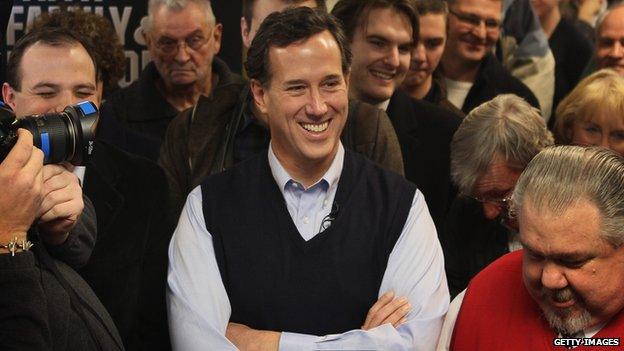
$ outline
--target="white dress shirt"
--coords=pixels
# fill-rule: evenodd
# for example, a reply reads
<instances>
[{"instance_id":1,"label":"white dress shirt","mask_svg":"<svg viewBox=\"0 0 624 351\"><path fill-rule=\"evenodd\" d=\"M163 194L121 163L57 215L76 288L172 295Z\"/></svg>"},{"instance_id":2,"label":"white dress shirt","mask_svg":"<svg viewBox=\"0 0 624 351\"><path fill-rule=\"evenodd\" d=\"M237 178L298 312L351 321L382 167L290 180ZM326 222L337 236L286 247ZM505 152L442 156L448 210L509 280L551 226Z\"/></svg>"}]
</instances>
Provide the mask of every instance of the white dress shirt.
<instances>
[{"instance_id":1,"label":"white dress shirt","mask_svg":"<svg viewBox=\"0 0 624 351\"><path fill-rule=\"evenodd\" d=\"M388 324L366 331L358 329L339 334L319 336L282 331L278 350L433 350L436 345L444 316L449 306L449 295L444 268L443 255L434 226L422 194L416 191L406 223L390 255L378 295L394 289L396 296L406 296L412 307L406 323L395 329L392 325ZM201 188L197 187L189 195L170 244L167 299L171 339L174 350L237 350L224 335L231 315L231 307L220 274L216 259L211 235L206 228L203 214ZM306 189L288 175L269 147L268 158L272 173L284 196L289 213L304 239L308 240L316 235L323 218L330 213L344 161L344 150L341 144L333 163L321 180Z\"/></svg>"}]
</instances>

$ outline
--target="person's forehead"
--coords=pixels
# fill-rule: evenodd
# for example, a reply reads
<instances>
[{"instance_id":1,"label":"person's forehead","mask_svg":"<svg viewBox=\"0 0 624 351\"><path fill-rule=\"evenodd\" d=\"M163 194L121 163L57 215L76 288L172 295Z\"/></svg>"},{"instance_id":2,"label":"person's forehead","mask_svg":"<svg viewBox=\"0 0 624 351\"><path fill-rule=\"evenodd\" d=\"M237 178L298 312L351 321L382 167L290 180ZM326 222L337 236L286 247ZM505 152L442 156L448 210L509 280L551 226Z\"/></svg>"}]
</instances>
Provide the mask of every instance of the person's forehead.
<instances>
[{"instance_id":1,"label":"person's forehead","mask_svg":"<svg viewBox=\"0 0 624 351\"><path fill-rule=\"evenodd\" d=\"M522 204L518 214L520 225L520 238L524 246L528 249L549 255L561 255L569 253L585 253L599 251L602 245L608 245L605 240L600 236L602 220L600 210L589 200L581 199L576 203L572 204L561 213L556 214L545 208L536 209L529 195Z\"/></svg>"},{"instance_id":2,"label":"person's forehead","mask_svg":"<svg viewBox=\"0 0 624 351\"><path fill-rule=\"evenodd\" d=\"M270 69L273 77L286 81L297 79L306 80L304 77L323 77L328 75L343 74L340 50L339 46L332 34L326 30L310 37L305 40L296 42L284 47L279 47L271 46L269 50L269 55ZM303 64L308 60L316 64L310 65Z\"/></svg>"},{"instance_id":3,"label":"person's forehead","mask_svg":"<svg viewBox=\"0 0 624 351\"><path fill-rule=\"evenodd\" d=\"M25 50L19 66L22 83L27 82L34 84L39 81L50 80L56 80L60 84L67 84L71 82L95 83L95 65L91 57L83 46L77 43L64 43L60 45L52 45L41 42L37 42Z\"/></svg>"},{"instance_id":4,"label":"person's forehead","mask_svg":"<svg viewBox=\"0 0 624 351\"><path fill-rule=\"evenodd\" d=\"M502 15L502 0L456 0L452 6L450 7L463 12L466 12L472 14L479 15L485 18L500 18Z\"/></svg>"},{"instance_id":5,"label":"person's forehead","mask_svg":"<svg viewBox=\"0 0 624 351\"><path fill-rule=\"evenodd\" d=\"M598 30L599 36L624 37L624 7L621 7L614 10L605 17L603 21Z\"/></svg>"},{"instance_id":6,"label":"person's forehead","mask_svg":"<svg viewBox=\"0 0 624 351\"><path fill-rule=\"evenodd\" d=\"M445 14L428 13L420 16L420 32L419 34L421 38L427 37L438 36L445 36L446 32Z\"/></svg>"},{"instance_id":7,"label":"person's forehead","mask_svg":"<svg viewBox=\"0 0 624 351\"><path fill-rule=\"evenodd\" d=\"M201 5L191 2L189 2L183 9L179 10L171 9L164 5L162 5L155 10L153 18L152 30L155 34L166 35L187 34L198 29L206 29L210 27L209 21L205 10Z\"/></svg>"},{"instance_id":8,"label":"person's forehead","mask_svg":"<svg viewBox=\"0 0 624 351\"><path fill-rule=\"evenodd\" d=\"M486 170L477 177L474 187L475 192L478 194L484 194L490 192L502 192L510 190L514 187L518 177L522 171L522 170L516 168L501 155L497 153L493 158Z\"/></svg>"},{"instance_id":9,"label":"person's forehead","mask_svg":"<svg viewBox=\"0 0 624 351\"><path fill-rule=\"evenodd\" d=\"M390 7L379 7L377 8L372 8L359 19L357 30L361 32L365 36L388 34L398 37L402 37L401 40L407 42L412 40L412 34L413 30L411 22L407 14Z\"/></svg>"}]
</instances>

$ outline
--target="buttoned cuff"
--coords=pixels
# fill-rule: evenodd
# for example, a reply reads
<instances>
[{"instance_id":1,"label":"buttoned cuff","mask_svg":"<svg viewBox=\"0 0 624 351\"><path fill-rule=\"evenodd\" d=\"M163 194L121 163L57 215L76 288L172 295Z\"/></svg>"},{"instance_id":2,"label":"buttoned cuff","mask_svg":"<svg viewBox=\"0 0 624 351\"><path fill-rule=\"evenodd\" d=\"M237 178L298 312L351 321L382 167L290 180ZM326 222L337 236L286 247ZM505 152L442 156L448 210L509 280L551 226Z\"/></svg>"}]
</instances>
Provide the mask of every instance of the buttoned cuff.
<instances>
[{"instance_id":1,"label":"buttoned cuff","mask_svg":"<svg viewBox=\"0 0 624 351\"><path fill-rule=\"evenodd\" d=\"M319 337L312 335L300 334L296 333L282 332L279 343L279 351L311 351L315 350L315 344Z\"/></svg>"}]
</instances>

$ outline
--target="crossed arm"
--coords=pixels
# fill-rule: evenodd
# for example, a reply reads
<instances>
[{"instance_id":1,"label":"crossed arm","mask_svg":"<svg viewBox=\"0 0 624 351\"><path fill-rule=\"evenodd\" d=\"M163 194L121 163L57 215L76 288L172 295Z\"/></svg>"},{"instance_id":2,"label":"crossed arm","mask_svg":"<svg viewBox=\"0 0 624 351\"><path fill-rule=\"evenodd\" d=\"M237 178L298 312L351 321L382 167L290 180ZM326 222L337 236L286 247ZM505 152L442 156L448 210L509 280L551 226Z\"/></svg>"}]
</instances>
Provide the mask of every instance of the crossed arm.
<instances>
[{"instance_id":1,"label":"crossed arm","mask_svg":"<svg viewBox=\"0 0 624 351\"><path fill-rule=\"evenodd\" d=\"M170 329L173 348L179 350L197 350L208 349L231 350L299 350L346 349L423 350L434 350L444 315L448 308L449 298L444 271L442 253L433 224L421 193L415 195L411 210L402 233L390 256L380 289L381 298L371 309L362 329L352 330L342 334L319 336L279 331L269 331L255 330L239 324L229 323L231 307L219 273L211 237L205 226L203 218L200 189L196 188L189 196L168 251L170 259L167 296ZM402 316L406 302L382 294L393 290L397 296L405 296L411 310L407 315Z\"/></svg>"}]
</instances>

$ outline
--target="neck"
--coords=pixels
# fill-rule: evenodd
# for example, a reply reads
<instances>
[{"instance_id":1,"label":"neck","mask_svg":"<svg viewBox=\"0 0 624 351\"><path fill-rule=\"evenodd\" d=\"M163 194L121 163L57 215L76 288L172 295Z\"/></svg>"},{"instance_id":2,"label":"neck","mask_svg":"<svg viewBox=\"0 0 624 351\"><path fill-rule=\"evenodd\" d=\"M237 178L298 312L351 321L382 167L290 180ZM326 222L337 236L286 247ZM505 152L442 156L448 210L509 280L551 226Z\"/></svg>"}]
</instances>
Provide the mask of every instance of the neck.
<instances>
[{"instance_id":1,"label":"neck","mask_svg":"<svg viewBox=\"0 0 624 351\"><path fill-rule=\"evenodd\" d=\"M218 79L218 75L209 72L205 80L201 82L196 82L191 84L181 85L177 85L169 84L161 80L159 82L158 86L168 102L179 111L181 111L191 107L196 103L201 95L210 96L213 86L215 86Z\"/></svg>"},{"instance_id":2,"label":"neck","mask_svg":"<svg viewBox=\"0 0 624 351\"><path fill-rule=\"evenodd\" d=\"M473 61L459 60L449 55L443 55L440 66L442 75L447 78L453 80L467 82L474 82L478 73L481 61Z\"/></svg>"},{"instance_id":3,"label":"neck","mask_svg":"<svg viewBox=\"0 0 624 351\"><path fill-rule=\"evenodd\" d=\"M405 86L404 88L407 93L412 97L416 99L422 99L428 94L431 89L432 85L432 77L431 75L427 77L427 78L423 83L419 85L415 85Z\"/></svg>"},{"instance_id":4,"label":"neck","mask_svg":"<svg viewBox=\"0 0 624 351\"><path fill-rule=\"evenodd\" d=\"M561 19L561 15L559 10L556 5L551 11L540 18L540 22L544 32L547 38L550 38L555 30Z\"/></svg>"},{"instance_id":5,"label":"neck","mask_svg":"<svg viewBox=\"0 0 624 351\"><path fill-rule=\"evenodd\" d=\"M327 172L336 156L338 149L338 143L334 148L334 149L330 155L324 159L320 160L304 160L300 162L281 156L286 153L281 152L280 148L273 144L271 146L276 157L282 166L290 176L294 180L302 184L306 188L307 188L319 181L326 172Z\"/></svg>"}]
</instances>

